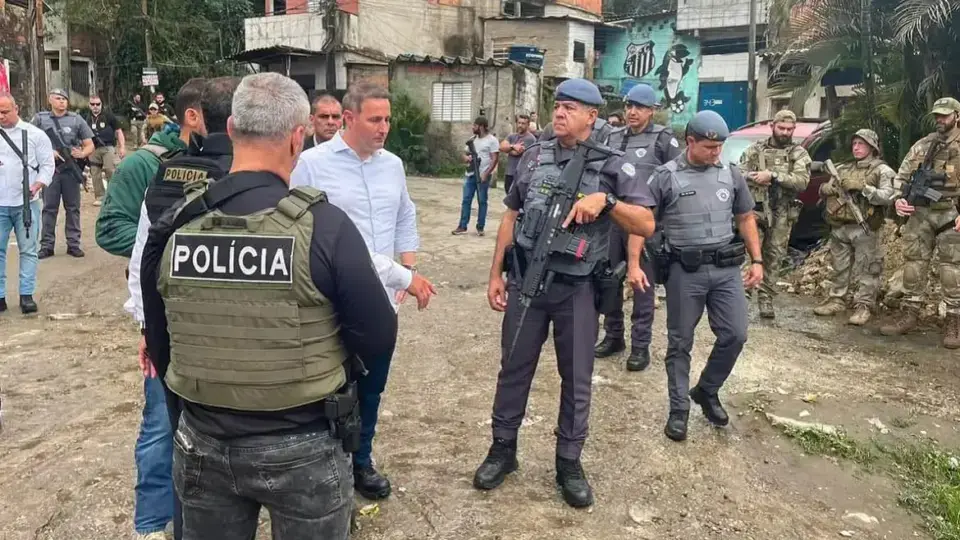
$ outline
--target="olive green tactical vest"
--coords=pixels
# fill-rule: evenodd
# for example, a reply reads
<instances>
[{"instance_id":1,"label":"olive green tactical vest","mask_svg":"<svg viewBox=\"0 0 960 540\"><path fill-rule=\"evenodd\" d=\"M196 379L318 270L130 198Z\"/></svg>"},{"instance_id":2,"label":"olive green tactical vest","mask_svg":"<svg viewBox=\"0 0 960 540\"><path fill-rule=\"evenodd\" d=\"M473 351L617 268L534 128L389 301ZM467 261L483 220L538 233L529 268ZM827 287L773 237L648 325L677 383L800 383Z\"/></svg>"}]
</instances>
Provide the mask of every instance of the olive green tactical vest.
<instances>
[{"instance_id":1,"label":"olive green tactical vest","mask_svg":"<svg viewBox=\"0 0 960 540\"><path fill-rule=\"evenodd\" d=\"M781 177L789 174L791 169L790 155L795 145L791 145L784 148L777 148L764 145L763 150L758 153L758 170L775 172ZM754 183L748 178L747 183L753 197L758 206L771 202L775 204L771 208L774 212L788 209L796 194L783 185L779 185L781 192L774 202L770 200L770 186L762 186Z\"/></svg>"},{"instance_id":2,"label":"olive green tactical vest","mask_svg":"<svg viewBox=\"0 0 960 540\"><path fill-rule=\"evenodd\" d=\"M348 357L339 334L339 325L334 305L316 289L311 276L309 259L313 228L312 204L326 201L325 194L312 188L296 187L272 209L245 216L229 216L216 209L184 225L171 237L164 251L158 288L165 302L171 348L171 361L165 380L171 390L188 401L210 406L249 411L277 411L317 402L333 394L346 383L345 361ZM187 204L205 192L207 185L187 187Z\"/></svg>"},{"instance_id":3,"label":"olive green tactical vest","mask_svg":"<svg viewBox=\"0 0 960 540\"><path fill-rule=\"evenodd\" d=\"M825 200L825 221L832 226L838 226L857 223L856 217L852 209L841 201L838 195L830 195ZM842 166L838 172L846 179L859 178L863 184L875 187L879 184L877 174L884 163L882 159L873 158L866 167L858 167L853 163ZM852 195L852 199L859 209L869 227L874 230L878 230L883 224L883 210L870 204L862 194L858 193Z\"/></svg>"}]
</instances>

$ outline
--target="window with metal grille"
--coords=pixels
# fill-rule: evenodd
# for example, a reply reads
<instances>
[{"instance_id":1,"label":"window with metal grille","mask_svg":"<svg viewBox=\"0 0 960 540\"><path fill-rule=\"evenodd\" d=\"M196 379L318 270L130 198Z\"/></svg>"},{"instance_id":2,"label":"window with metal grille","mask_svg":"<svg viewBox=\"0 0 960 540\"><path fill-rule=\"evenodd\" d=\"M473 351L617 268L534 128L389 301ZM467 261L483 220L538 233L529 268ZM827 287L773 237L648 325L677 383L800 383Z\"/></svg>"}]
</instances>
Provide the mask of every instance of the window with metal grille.
<instances>
[{"instance_id":1,"label":"window with metal grille","mask_svg":"<svg viewBox=\"0 0 960 540\"><path fill-rule=\"evenodd\" d=\"M433 121L454 122L467 122L472 121L471 115L472 111L471 103L472 91L472 83L468 82L444 83L439 82L433 84L432 109L432 117Z\"/></svg>"}]
</instances>

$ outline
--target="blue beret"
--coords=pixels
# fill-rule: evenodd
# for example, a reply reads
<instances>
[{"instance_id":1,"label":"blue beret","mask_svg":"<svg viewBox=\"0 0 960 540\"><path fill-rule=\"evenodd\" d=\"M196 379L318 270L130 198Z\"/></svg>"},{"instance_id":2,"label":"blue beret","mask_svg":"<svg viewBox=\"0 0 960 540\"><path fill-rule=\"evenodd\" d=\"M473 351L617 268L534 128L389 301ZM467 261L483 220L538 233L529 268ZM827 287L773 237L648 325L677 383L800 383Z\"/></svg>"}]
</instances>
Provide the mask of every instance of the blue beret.
<instances>
[{"instance_id":1,"label":"blue beret","mask_svg":"<svg viewBox=\"0 0 960 540\"><path fill-rule=\"evenodd\" d=\"M625 101L628 103L633 103L642 106L649 107L653 107L659 104L659 101L653 88L649 84L640 83L630 89L626 96Z\"/></svg>"},{"instance_id":2,"label":"blue beret","mask_svg":"<svg viewBox=\"0 0 960 540\"><path fill-rule=\"evenodd\" d=\"M579 78L574 78L565 80L557 86L555 96L556 101L575 101L589 105L599 106L603 105L604 101L598 87L593 83L585 79Z\"/></svg>"},{"instance_id":3,"label":"blue beret","mask_svg":"<svg viewBox=\"0 0 960 540\"><path fill-rule=\"evenodd\" d=\"M713 111L707 110L698 112L687 125L687 130L707 139L715 141L724 141L729 137L730 132L726 122L719 114Z\"/></svg>"}]
</instances>

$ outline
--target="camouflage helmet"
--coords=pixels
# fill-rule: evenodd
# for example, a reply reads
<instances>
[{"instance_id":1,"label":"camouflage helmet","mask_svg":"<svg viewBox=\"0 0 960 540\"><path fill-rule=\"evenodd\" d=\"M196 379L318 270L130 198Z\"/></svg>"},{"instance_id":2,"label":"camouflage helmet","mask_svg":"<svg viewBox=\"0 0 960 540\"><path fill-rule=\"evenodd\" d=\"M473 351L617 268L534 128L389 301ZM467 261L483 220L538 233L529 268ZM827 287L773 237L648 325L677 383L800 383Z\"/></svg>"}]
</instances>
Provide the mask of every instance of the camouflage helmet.
<instances>
[{"instance_id":1,"label":"camouflage helmet","mask_svg":"<svg viewBox=\"0 0 960 540\"><path fill-rule=\"evenodd\" d=\"M871 147L879 154L882 153L877 133L873 130L869 129L860 129L853 135L852 139L856 139L858 138L862 140Z\"/></svg>"}]
</instances>

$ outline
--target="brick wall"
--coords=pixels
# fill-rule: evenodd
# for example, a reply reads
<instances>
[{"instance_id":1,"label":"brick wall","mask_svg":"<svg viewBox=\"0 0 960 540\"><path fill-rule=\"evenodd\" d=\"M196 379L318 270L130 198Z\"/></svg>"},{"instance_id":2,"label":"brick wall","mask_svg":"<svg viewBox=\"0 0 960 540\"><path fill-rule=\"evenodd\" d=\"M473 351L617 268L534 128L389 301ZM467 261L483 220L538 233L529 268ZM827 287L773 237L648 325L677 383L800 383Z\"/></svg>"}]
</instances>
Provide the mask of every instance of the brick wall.
<instances>
[{"instance_id":1,"label":"brick wall","mask_svg":"<svg viewBox=\"0 0 960 540\"><path fill-rule=\"evenodd\" d=\"M347 68L347 74L348 88L353 85L359 82L364 81L370 82L386 88L390 87L389 86L388 66L381 66L349 65Z\"/></svg>"}]
</instances>

